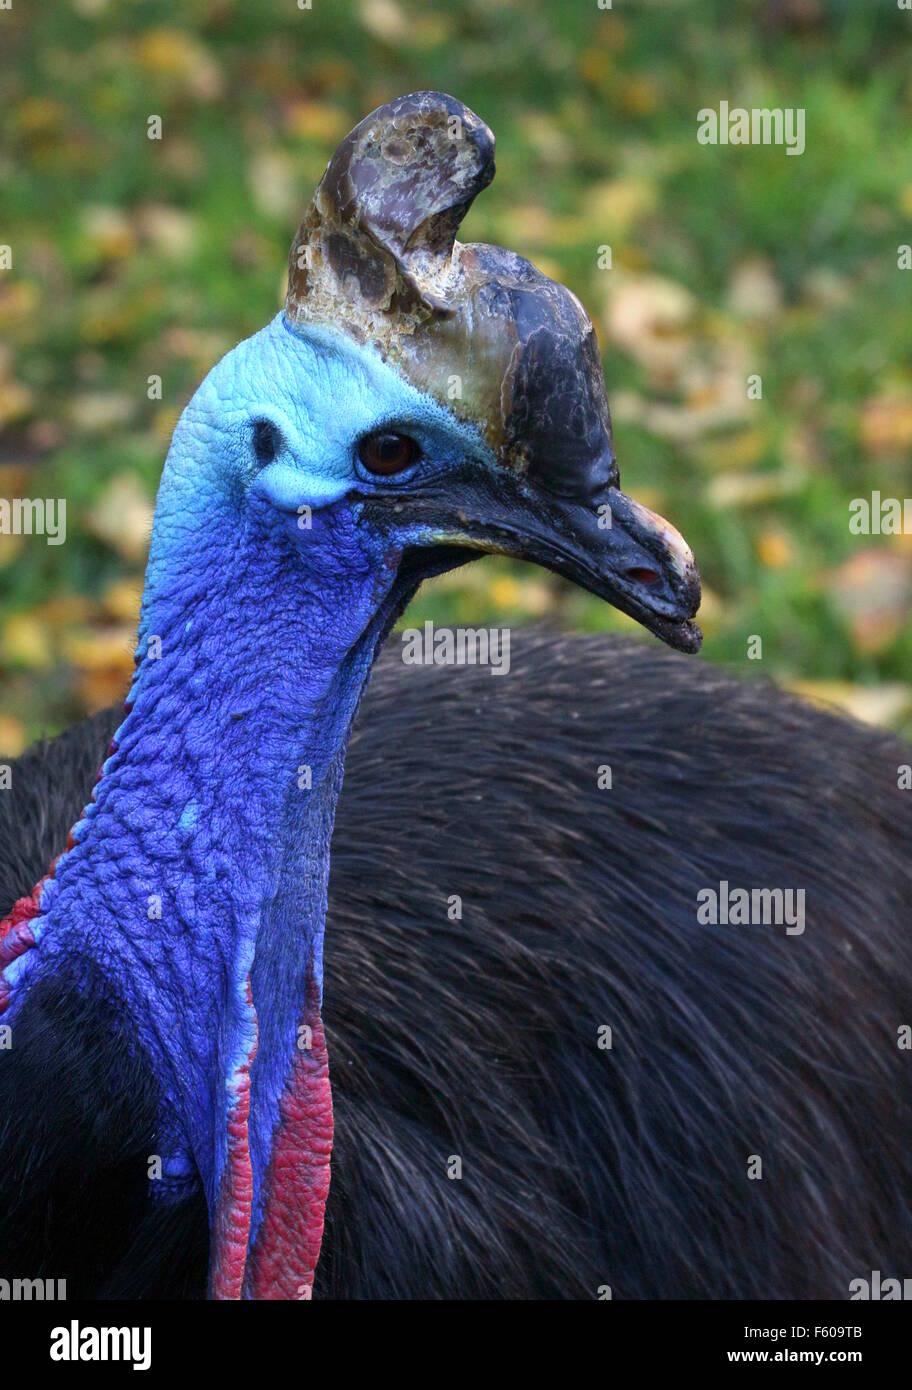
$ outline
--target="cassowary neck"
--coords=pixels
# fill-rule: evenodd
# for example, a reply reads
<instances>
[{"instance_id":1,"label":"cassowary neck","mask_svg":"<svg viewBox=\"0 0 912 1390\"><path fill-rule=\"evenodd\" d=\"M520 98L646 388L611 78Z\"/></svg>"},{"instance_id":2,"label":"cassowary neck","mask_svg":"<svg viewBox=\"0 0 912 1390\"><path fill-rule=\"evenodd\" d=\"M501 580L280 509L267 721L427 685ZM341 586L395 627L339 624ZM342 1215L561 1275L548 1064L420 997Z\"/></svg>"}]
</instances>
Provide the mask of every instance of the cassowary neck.
<instances>
[{"instance_id":1,"label":"cassowary neck","mask_svg":"<svg viewBox=\"0 0 912 1390\"><path fill-rule=\"evenodd\" d=\"M138 665L127 713L72 847L42 889L39 916L29 924L37 944L12 965L13 1005L37 973L62 972L79 988L103 989L120 1027L150 1058L162 1091L161 1180L151 1182L153 1198L176 1196L201 1175L214 1228L210 1280L215 1296L307 1297L318 1253L329 1174L331 1106L320 1016L323 935L330 841L348 731L384 627L397 603L396 556L366 564L351 519L329 508L316 513L304 547L293 516L284 527L264 505L249 504L241 523L232 501L213 490L187 526L186 501L162 488L144 600Z\"/></svg>"}]
</instances>

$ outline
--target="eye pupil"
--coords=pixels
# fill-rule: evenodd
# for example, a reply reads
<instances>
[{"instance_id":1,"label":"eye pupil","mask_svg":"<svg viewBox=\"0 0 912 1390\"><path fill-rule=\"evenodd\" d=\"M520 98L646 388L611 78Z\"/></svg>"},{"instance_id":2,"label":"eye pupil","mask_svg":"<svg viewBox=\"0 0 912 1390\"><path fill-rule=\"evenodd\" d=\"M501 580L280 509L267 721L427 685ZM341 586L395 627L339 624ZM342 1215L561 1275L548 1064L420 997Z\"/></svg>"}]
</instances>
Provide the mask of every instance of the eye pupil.
<instances>
[{"instance_id":1,"label":"eye pupil","mask_svg":"<svg viewBox=\"0 0 912 1390\"><path fill-rule=\"evenodd\" d=\"M417 444L408 436L393 432L384 432L368 436L361 441L359 447L359 457L367 470L375 474L388 475L403 471L413 463L419 452Z\"/></svg>"},{"instance_id":2,"label":"eye pupil","mask_svg":"<svg viewBox=\"0 0 912 1390\"><path fill-rule=\"evenodd\" d=\"M269 421L259 420L254 423L253 438L253 448L258 464L264 466L273 461L280 451L278 434L275 428Z\"/></svg>"}]
</instances>

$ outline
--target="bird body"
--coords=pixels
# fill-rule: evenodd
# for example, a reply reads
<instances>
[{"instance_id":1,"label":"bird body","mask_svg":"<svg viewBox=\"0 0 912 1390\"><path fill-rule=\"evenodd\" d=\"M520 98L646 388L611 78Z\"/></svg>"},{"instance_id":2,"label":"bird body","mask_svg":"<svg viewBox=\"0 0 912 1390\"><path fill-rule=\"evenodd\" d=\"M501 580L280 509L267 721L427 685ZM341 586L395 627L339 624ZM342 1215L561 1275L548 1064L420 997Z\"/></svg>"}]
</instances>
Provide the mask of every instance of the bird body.
<instances>
[{"instance_id":1,"label":"bird body","mask_svg":"<svg viewBox=\"0 0 912 1390\"><path fill-rule=\"evenodd\" d=\"M514 634L510 677L494 681L486 668L406 667L392 649L378 663L351 741L333 841L325 954L325 1020L335 1116L332 1175L314 1297L595 1297L605 1285L618 1297L848 1298L851 1279L907 1268L912 1257L907 1077L896 1031L909 1015L912 805L897 788L897 767L911 757L901 742L785 698L765 682L746 682L628 642ZM157 1151L154 1070L118 1077L123 1055L105 1036L103 1011L64 992L39 1004L1 1068L3 1244L24 1268L68 1279L69 1296L201 1296L206 1289L207 1211L200 1191L169 1207L146 1200L147 1155ZM62 843L118 717L112 711L15 763L11 796L0 805L4 851L3 911ZM776 925L700 924L697 895L720 883L806 888L804 934ZM57 1245L46 1245L48 1192L54 1193ZM747 1177L751 1154L763 1158L762 1180ZM613 767L612 788L598 788L601 765ZM451 1157L462 1158L462 1179L447 1177ZM461 919L447 913L452 893L462 897Z\"/></svg>"}]
</instances>

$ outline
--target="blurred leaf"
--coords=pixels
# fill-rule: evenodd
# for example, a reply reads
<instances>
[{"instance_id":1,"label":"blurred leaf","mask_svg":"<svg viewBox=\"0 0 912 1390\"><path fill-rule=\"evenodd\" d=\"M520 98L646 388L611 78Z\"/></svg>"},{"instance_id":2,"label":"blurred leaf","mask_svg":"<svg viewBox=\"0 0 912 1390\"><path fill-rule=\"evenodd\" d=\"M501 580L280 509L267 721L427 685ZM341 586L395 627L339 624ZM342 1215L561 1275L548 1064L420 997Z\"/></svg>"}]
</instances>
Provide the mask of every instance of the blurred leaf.
<instances>
[{"instance_id":1,"label":"blurred leaf","mask_svg":"<svg viewBox=\"0 0 912 1390\"><path fill-rule=\"evenodd\" d=\"M736 269L729 286L728 301L730 308L737 314L747 319L768 320L775 318L781 311L783 302L782 291L770 261L764 258L752 258L741 263Z\"/></svg>"},{"instance_id":2,"label":"blurred leaf","mask_svg":"<svg viewBox=\"0 0 912 1390\"><path fill-rule=\"evenodd\" d=\"M134 475L120 474L109 482L86 518L88 529L111 547L128 562L136 563L145 557L150 536L154 509L153 504Z\"/></svg>"},{"instance_id":3,"label":"blurred leaf","mask_svg":"<svg viewBox=\"0 0 912 1390\"><path fill-rule=\"evenodd\" d=\"M786 568L793 562L793 551L791 543L787 535L779 529L769 529L760 534L756 542L756 549L758 557L763 565L770 569L779 570Z\"/></svg>"},{"instance_id":4,"label":"blurred leaf","mask_svg":"<svg viewBox=\"0 0 912 1390\"><path fill-rule=\"evenodd\" d=\"M912 395L906 396L885 396L872 399L863 404L861 413L860 432L862 447L872 455L887 455L912 449Z\"/></svg>"},{"instance_id":5,"label":"blurred leaf","mask_svg":"<svg viewBox=\"0 0 912 1390\"><path fill-rule=\"evenodd\" d=\"M716 508L745 507L764 505L795 493L804 485L805 479L800 473L781 471L774 473L747 473L719 475L711 480L706 493L707 501Z\"/></svg>"},{"instance_id":6,"label":"blurred leaf","mask_svg":"<svg viewBox=\"0 0 912 1390\"><path fill-rule=\"evenodd\" d=\"M80 394L71 400L68 407L68 417L77 428L87 433L105 432L122 427L130 421L136 409L136 400L122 392L97 392Z\"/></svg>"},{"instance_id":7,"label":"blurred leaf","mask_svg":"<svg viewBox=\"0 0 912 1390\"><path fill-rule=\"evenodd\" d=\"M407 41L409 34L409 21L402 9L394 0L358 0L357 8L363 25L374 37L389 43L396 43Z\"/></svg>"},{"instance_id":8,"label":"blurred leaf","mask_svg":"<svg viewBox=\"0 0 912 1390\"><path fill-rule=\"evenodd\" d=\"M136 215L136 226L142 240L156 252L171 260L184 260L192 254L197 243L198 235L197 219L182 209L164 204L151 203L140 209Z\"/></svg>"},{"instance_id":9,"label":"blurred leaf","mask_svg":"<svg viewBox=\"0 0 912 1390\"><path fill-rule=\"evenodd\" d=\"M16 324L27 320L29 316L35 312L39 296L36 284L26 281L6 281L0 279L0 329L7 330Z\"/></svg>"},{"instance_id":10,"label":"blurred leaf","mask_svg":"<svg viewBox=\"0 0 912 1390\"><path fill-rule=\"evenodd\" d=\"M135 646L135 632L132 625L120 624L108 627L76 629L65 634L63 642L63 654L68 661L83 672L104 673L131 674L133 667L133 654Z\"/></svg>"},{"instance_id":11,"label":"blurred leaf","mask_svg":"<svg viewBox=\"0 0 912 1390\"><path fill-rule=\"evenodd\" d=\"M302 200L297 184L295 165L291 157L281 149L259 150L249 164L248 178L256 206L263 213L275 218L289 218Z\"/></svg>"},{"instance_id":12,"label":"blurred leaf","mask_svg":"<svg viewBox=\"0 0 912 1390\"><path fill-rule=\"evenodd\" d=\"M683 286L657 275L637 275L619 271L611 272L606 324L610 340L653 373L665 379L673 379L681 373L693 351L693 336L696 326L697 305L693 295Z\"/></svg>"},{"instance_id":13,"label":"blurred leaf","mask_svg":"<svg viewBox=\"0 0 912 1390\"><path fill-rule=\"evenodd\" d=\"M830 578L830 589L833 603L849 626L854 645L862 653L869 654L884 650L906 626L912 601L912 557L881 548L870 547L854 555L836 570Z\"/></svg>"},{"instance_id":14,"label":"blurred leaf","mask_svg":"<svg viewBox=\"0 0 912 1390\"><path fill-rule=\"evenodd\" d=\"M119 208L107 206L89 206L82 211L80 230L84 254L94 260L105 262L121 260L133 254L137 246L136 233L127 215Z\"/></svg>"},{"instance_id":15,"label":"blurred leaf","mask_svg":"<svg viewBox=\"0 0 912 1390\"><path fill-rule=\"evenodd\" d=\"M284 122L287 133L295 138L315 140L328 145L335 145L347 132L351 124L348 114L341 108L313 101L295 101L286 109Z\"/></svg>"},{"instance_id":16,"label":"blurred leaf","mask_svg":"<svg viewBox=\"0 0 912 1390\"><path fill-rule=\"evenodd\" d=\"M10 715L0 713L0 755L11 758L15 757L24 750L27 743L27 731L22 721Z\"/></svg>"},{"instance_id":17,"label":"blurred leaf","mask_svg":"<svg viewBox=\"0 0 912 1390\"><path fill-rule=\"evenodd\" d=\"M0 428L4 428L13 422L27 416L32 406L32 393L22 384L11 379L0 380Z\"/></svg>"},{"instance_id":18,"label":"blurred leaf","mask_svg":"<svg viewBox=\"0 0 912 1390\"><path fill-rule=\"evenodd\" d=\"M885 683L876 687L866 687L838 681L803 680L784 680L786 688L805 699L824 708L833 706L863 723L891 727L912 707L912 687L897 683Z\"/></svg>"},{"instance_id":19,"label":"blurred leaf","mask_svg":"<svg viewBox=\"0 0 912 1390\"><path fill-rule=\"evenodd\" d=\"M6 619L0 635L0 656L7 666L41 671L50 669L55 662L49 631L35 619L34 615L16 614Z\"/></svg>"},{"instance_id":20,"label":"blurred leaf","mask_svg":"<svg viewBox=\"0 0 912 1390\"><path fill-rule=\"evenodd\" d=\"M624 238L639 220L654 210L658 201L658 189L649 181L632 177L606 181L587 190L583 196L583 214L592 225L600 240L608 240L612 237ZM656 297L664 296L666 310L670 292L662 288L664 282L658 282L653 291ZM680 291L682 287L672 287Z\"/></svg>"},{"instance_id":21,"label":"blurred leaf","mask_svg":"<svg viewBox=\"0 0 912 1390\"><path fill-rule=\"evenodd\" d=\"M134 627L138 624L143 584L143 576L139 574L131 577L117 580L105 589L101 602L103 612L110 618Z\"/></svg>"},{"instance_id":22,"label":"blurred leaf","mask_svg":"<svg viewBox=\"0 0 912 1390\"><path fill-rule=\"evenodd\" d=\"M222 79L219 66L201 40L186 30L161 28L149 31L137 41L135 52L138 66L153 78L171 79L200 100L213 100L221 93Z\"/></svg>"}]
</instances>

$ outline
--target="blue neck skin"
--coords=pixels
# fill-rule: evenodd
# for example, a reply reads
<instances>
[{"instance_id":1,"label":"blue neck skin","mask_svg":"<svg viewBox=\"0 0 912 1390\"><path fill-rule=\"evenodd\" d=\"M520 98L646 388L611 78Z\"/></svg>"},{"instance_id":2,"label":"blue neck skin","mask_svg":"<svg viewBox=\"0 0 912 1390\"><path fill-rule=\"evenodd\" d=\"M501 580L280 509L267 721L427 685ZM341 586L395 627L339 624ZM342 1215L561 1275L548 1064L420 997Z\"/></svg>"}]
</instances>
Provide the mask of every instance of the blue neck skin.
<instances>
[{"instance_id":1,"label":"blue neck skin","mask_svg":"<svg viewBox=\"0 0 912 1390\"><path fill-rule=\"evenodd\" d=\"M250 1148L254 1186L251 1240L256 1233L271 1141L310 974L322 992L322 953L330 843L348 733L379 642L413 586L396 580L401 551L361 526L357 506L341 499L352 483L329 441L317 452L306 399L334 399L348 430L377 411L372 395L394 389L381 363L351 388L351 363L336 383L327 344L294 337L278 319L216 367L185 412L168 455L157 506L129 709L71 848L45 887L34 932L38 944L8 968L15 1005L38 974L60 972L76 985L106 993L127 1034L147 1052L162 1086L164 1180L158 1192L179 1194L200 1175L212 1213L226 1163L227 1086L258 1037L251 1087ZM270 419L278 419L288 449L259 475L249 459L251 378L260 385ZM301 530L299 503L313 504L311 528Z\"/></svg>"}]
</instances>

